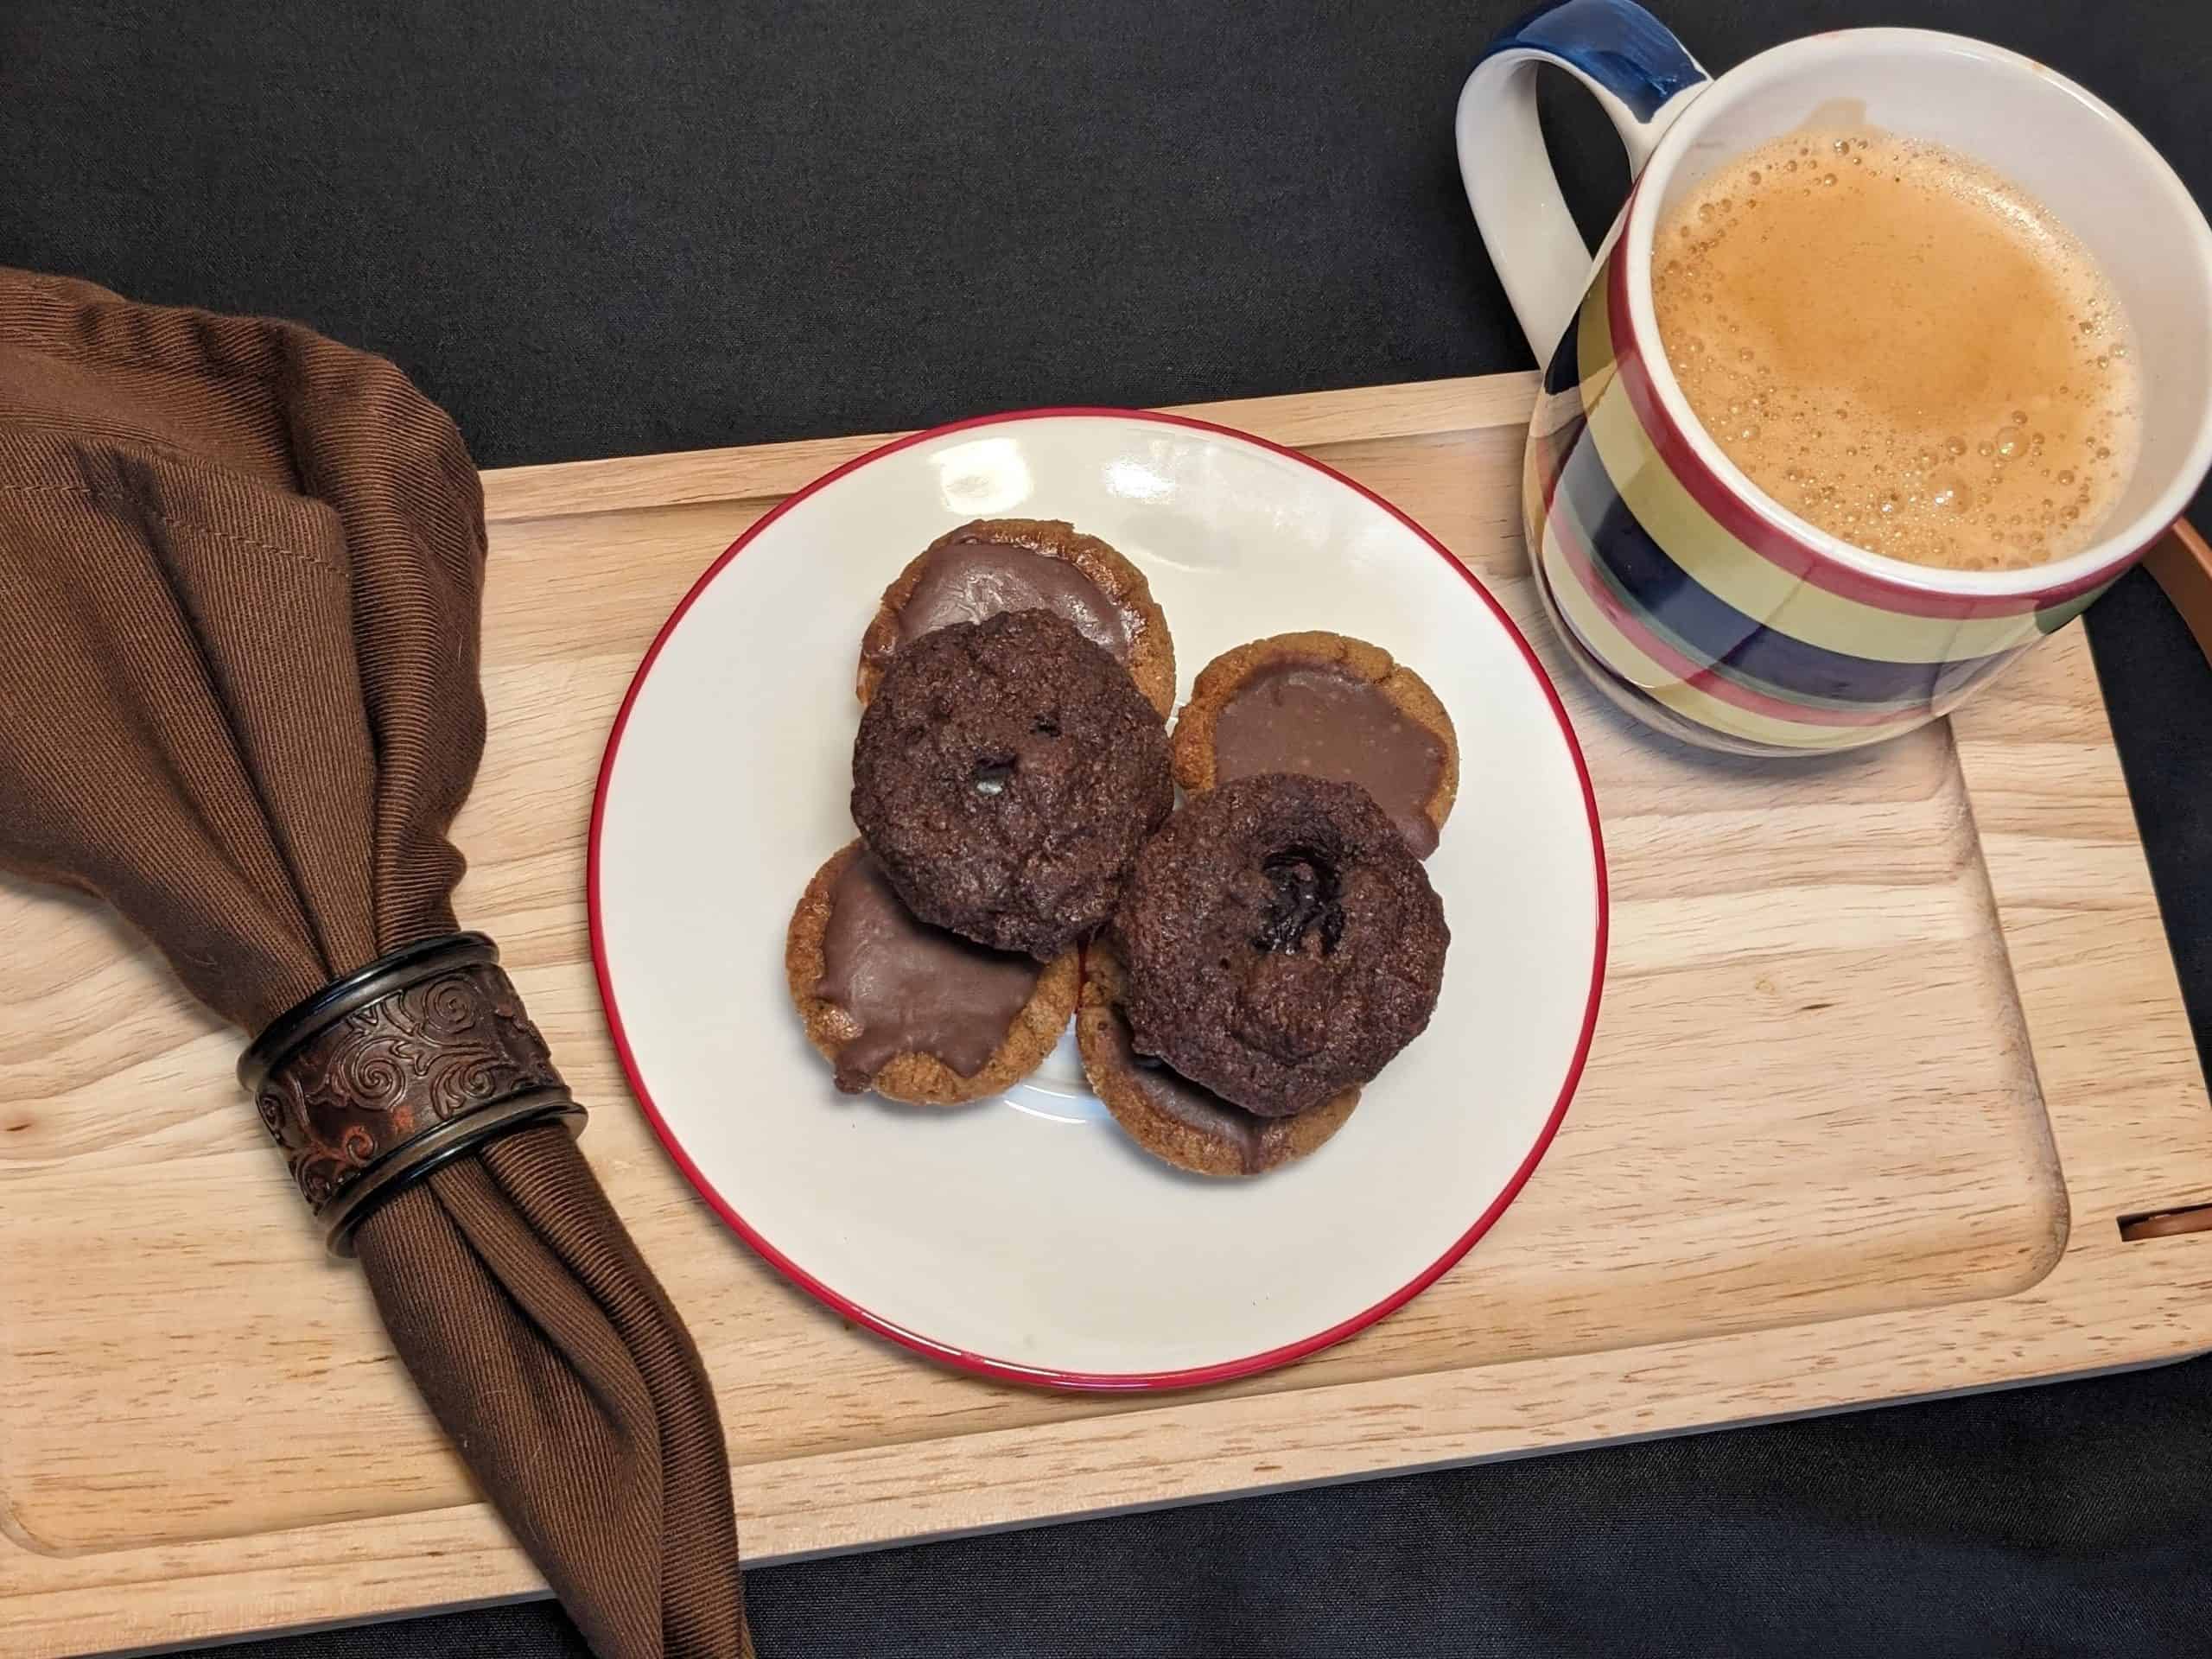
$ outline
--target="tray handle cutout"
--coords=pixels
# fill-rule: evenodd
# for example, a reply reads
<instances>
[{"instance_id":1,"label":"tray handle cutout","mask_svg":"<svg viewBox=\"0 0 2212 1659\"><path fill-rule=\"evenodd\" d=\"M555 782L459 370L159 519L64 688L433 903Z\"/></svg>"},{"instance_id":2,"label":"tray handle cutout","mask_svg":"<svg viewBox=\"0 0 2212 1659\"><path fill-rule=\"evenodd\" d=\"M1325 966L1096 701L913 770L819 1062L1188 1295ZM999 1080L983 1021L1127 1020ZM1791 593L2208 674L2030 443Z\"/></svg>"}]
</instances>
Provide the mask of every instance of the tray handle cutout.
<instances>
[{"instance_id":1,"label":"tray handle cutout","mask_svg":"<svg viewBox=\"0 0 2212 1659\"><path fill-rule=\"evenodd\" d=\"M2176 610L2180 613L2209 661L2212 661L2212 547L2186 519L2181 519L2145 554L2143 563L2160 585Z\"/></svg>"},{"instance_id":2,"label":"tray handle cutout","mask_svg":"<svg viewBox=\"0 0 2212 1659\"><path fill-rule=\"evenodd\" d=\"M2212 1230L2212 1202L2119 1217L2118 1226L2121 1238L2127 1242L2137 1242Z\"/></svg>"}]
</instances>

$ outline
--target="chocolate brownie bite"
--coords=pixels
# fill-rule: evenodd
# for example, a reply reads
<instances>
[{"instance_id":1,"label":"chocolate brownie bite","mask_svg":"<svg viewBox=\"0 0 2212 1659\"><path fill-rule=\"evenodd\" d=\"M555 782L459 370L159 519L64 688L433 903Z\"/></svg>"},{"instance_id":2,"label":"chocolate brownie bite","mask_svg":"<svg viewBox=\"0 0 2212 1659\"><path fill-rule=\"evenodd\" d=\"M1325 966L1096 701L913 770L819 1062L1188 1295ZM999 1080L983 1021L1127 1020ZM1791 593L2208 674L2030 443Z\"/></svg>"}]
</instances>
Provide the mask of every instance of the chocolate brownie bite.
<instances>
[{"instance_id":1,"label":"chocolate brownie bite","mask_svg":"<svg viewBox=\"0 0 2212 1659\"><path fill-rule=\"evenodd\" d=\"M1238 777L1284 772L1358 784L1376 799L1421 857L1433 851L1456 798L1459 766L1456 737L1450 716L1426 682L1378 646L1338 634L1313 631L1274 636L1237 647L1217 658L1201 672L1177 723L1173 755L1177 782L1194 795Z\"/></svg>"},{"instance_id":2,"label":"chocolate brownie bite","mask_svg":"<svg viewBox=\"0 0 2212 1659\"><path fill-rule=\"evenodd\" d=\"M1163 719L1173 711L1176 677L1173 639L1145 575L1115 548L1062 520L1006 519L975 520L941 537L909 563L886 591L863 639L856 679L856 691L863 706L871 701L887 664L905 644L950 623L983 620L1004 612L1040 608L1058 614L1123 666Z\"/></svg>"},{"instance_id":3,"label":"chocolate brownie bite","mask_svg":"<svg viewBox=\"0 0 2212 1659\"><path fill-rule=\"evenodd\" d=\"M1359 785L1278 772L1236 779L1190 799L1141 852L1116 911L1113 941L1128 971L1126 1007L1135 1052L1160 1058L1187 1079L1261 1116L1284 1116L1313 1109L1345 1089L1366 1083L1429 1022L1440 990L1449 936L1440 901L1398 829Z\"/></svg>"},{"instance_id":4,"label":"chocolate brownie bite","mask_svg":"<svg viewBox=\"0 0 2212 1659\"><path fill-rule=\"evenodd\" d=\"M1079 963L1073 950L1045 966L1026 957L995 952L917 921L899 901L861 842L854 841L831 857L816 874L801 899L786 932L785 963L789 988L811 1044L833 1064L837 1088L917 1104L954 1104L1001 1092L1034 1070L1057 1043L1078 998Z\"/></svg>"},{"instance_id":5,"label":"chocolate brownie bite","mask_svg":"<svg viewBox=\"0 0 2212 1659\"><path fill-rule=\"evenodd\" d=\"M1262 1118L1184 1078L1164 1063L1136 1054L1122 1006L1126 995L1126 973L1110 943L1101 939L1083 952L1083 985L1077 1023L1079 1052L1091 1087L1123 1130L1148 1154L1184 1169L1208 1176L1232 1178L1257 1174L1302 1158L1330 1139L1348 1118L1361 1097L1357 1087L1346 1089L1315 1108L1287 1116Z\"/></svg>"},{"instance_id":6,"label":"chocolate brownie bite","mask_svg":"<svg viewBox=\"0 0 2212 1659\"><path fill-rule=\"evenodd\" d=\"M1166 736L1158 715L1117 663L1055 613L1028 609L1003 613L980 623L953 623L906 644L893 658L861 721L853 760L852 815L892 886L918 918L991 947L1049 960L1088 936L1109 917L1143 838L1167 816L1173 802Z\"/></svg>"}]
</instances>

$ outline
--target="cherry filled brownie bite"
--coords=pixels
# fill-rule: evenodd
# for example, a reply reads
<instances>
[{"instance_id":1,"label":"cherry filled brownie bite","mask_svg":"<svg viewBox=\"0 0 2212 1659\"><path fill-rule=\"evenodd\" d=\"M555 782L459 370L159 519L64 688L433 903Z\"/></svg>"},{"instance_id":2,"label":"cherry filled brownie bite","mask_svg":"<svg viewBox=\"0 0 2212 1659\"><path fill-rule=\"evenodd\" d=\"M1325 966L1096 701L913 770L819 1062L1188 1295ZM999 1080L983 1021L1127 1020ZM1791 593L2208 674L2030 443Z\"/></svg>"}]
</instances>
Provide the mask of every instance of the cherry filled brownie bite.
<instances>
[{"instance_id":1,"label":"cherry filled brownie bite","mask_svg":"<svg viewBox=\"0 0 2212 1659\"><path fill-rule=\"evenodd\" d=\"M1049 960L1090 935L1109 917L1143 838L1166 817L1173 802L1166 735L1159 715L1121 666L1065 620L1046 610L1022 610L941 627L900 647L863 714L853 755L852 816L892 886L918 918L987 945Z\"/></svg>"},{"instance_id":2,"label":"cherry filled brownie bite","mask_svg":"<svg viewBox=\"0 0 2212 1659\"><path fill-rule=\"evenodd\" d=\"M1140 854L1116 912L1112 941L1127 969L1127 1012L1135 1052L1161 1059L1184 1077L1262 1117L1295 1115L1370 1079L1427 1025L1437 1001L1449 938L1440 901L1398 829L1360 786L1277 772L1236 779L1191 799Z\"/></svg>"}]
</instances>

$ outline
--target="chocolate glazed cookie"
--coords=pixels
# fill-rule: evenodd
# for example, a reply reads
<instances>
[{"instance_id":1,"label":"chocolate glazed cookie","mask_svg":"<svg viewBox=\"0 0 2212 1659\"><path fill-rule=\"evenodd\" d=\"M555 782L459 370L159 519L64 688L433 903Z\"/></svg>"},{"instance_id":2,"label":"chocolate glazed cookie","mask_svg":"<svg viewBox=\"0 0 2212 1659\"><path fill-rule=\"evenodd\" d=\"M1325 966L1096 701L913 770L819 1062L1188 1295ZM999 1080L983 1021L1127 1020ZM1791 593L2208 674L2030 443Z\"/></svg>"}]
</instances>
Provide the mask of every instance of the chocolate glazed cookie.
<instances>
[{"instance_id":1,"label":"chocolate glazed cookie","mask_svg":"<svg viewBox=\"0 0 2212 1659\"><path fill-rule=\"evenodd\" d=\"M1269 772L1230 782L1191 800L1141 851L1116 915L1116 942L1128 973L1126 1007L1136 1052L1157 1057L1185 1077L1262 1117L1298 1114L1370 1078L1427 1025L1436 1004L1449 938L1440 901L1396 827L1358 785Z\"/></svg>"},{"instance_id":2,"label":"chocolate glazed cookie","mask_svg":"<svg viewBox=\"0 0 2212 1659\"><path fill-rule=\"evenodd\" d=\"M872 1090L888 1098L913 1104L953 1104L1001 1092L1033 1071L1056 1044L1077 998L1078 962L1073 950L1044 967L1028 957L995 952L915 920L890 889L861 842L853 841L817 871L796 908L785 938L787 985L813 1046L835 1065L836 1087L848 1094Z\"/></svg>"},{"instance_id":3,"label":"chocolate glazed cookie","mask_svg":"<svg viewBox=\"0 0 2212 1659\"><path fill-rule=\"evenodd\" d=\"M1144 575L1113 547L1061 520L1007 519L975 520L942 536L908 565L887 589L862 642L855 689L863 706L871 701L890 660L905 644L951 623L974 621L1013 610L1043 609L1056 613L1122 665L1164 720L1173 709L1177 672L1172 638Z\"/></svg>"},{"instance_id":4,"label":"chocolate glazed cookie","mask_svg":"<svg viewBox=\"0 0 2212 1659\"><path fill-rule=\"evenodd\" d=\"M980 943L1048 961L1090 933L1109 917L1141 842L1173 807L1166 741L1159 716L1120 666L1055 613L1033 610L1004 613L981 623L952 624L907 644L897 653L862 717L854 753L853 817L893 887L917 917Z\"/></svg>"},{"instance_id":5,"label":"chocolate glazed cookie","mask_svg":"<svg viewBox=\"0 0 2212 1659\"><path fill-rule=\"evenodd\" d=\"M1427 683L1380 647L1337 633L1310 632L1274 636L1236 647L1216 658L1200 674L1176 726L1173 754L1176 779L1187 793L1196 795L1236 778L1279 770L1359 784L1384 808L1419 856L1431 854L1456 798L1460 761L1451 716Z\"/></svg>"}]
</instances>

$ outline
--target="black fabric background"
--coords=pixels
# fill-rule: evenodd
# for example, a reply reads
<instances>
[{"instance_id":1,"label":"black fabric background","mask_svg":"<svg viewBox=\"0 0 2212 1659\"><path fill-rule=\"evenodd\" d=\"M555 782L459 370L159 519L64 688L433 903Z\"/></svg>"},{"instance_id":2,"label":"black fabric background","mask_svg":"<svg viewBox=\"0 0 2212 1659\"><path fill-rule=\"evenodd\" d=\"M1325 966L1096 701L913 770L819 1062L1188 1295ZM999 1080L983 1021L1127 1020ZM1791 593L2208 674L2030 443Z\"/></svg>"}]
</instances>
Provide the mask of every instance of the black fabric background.
<instances>
[{"instance_id":1,"label":"black fabric background","mask_svg":"<svg viewBox=\"0 0 2212 1659\"><path fill-rule=\"evenodd\" d=\"M1529 363L1459 195L1449 116L1465 70L1517 0L1206 4L1187 0L886 0L833 4L427 3L411 9L314 0L195 7L17 0L0 10L0 260L86 276L143 298L283 314L396 359L454 413L486 466L917 425L1013 405L1162 403L1490 372ZM2212 1360L2143 1374L776 1568L748 1580L765 1659L849 1656L1460 1656L1509 1654L2193 1654L2212 1648ZM1904 22L1985 35L2052 62L2113 100L2212 200L2212 8L2202 0L1675 1L1666 16L1714 70L1782 39L1835 25ZM2138 576L2107 598L2090 624L2200 1037L2212 1026L2212 676L2153 588ZM258 1659L570 1655L582 1650L556 1609L538 1604L277 1640ZM1560 97L1552 110L1575 149L1569 178L1592 226L1618 193L1619 157L1586 103Z\"/></svg>"}]
</instances>

